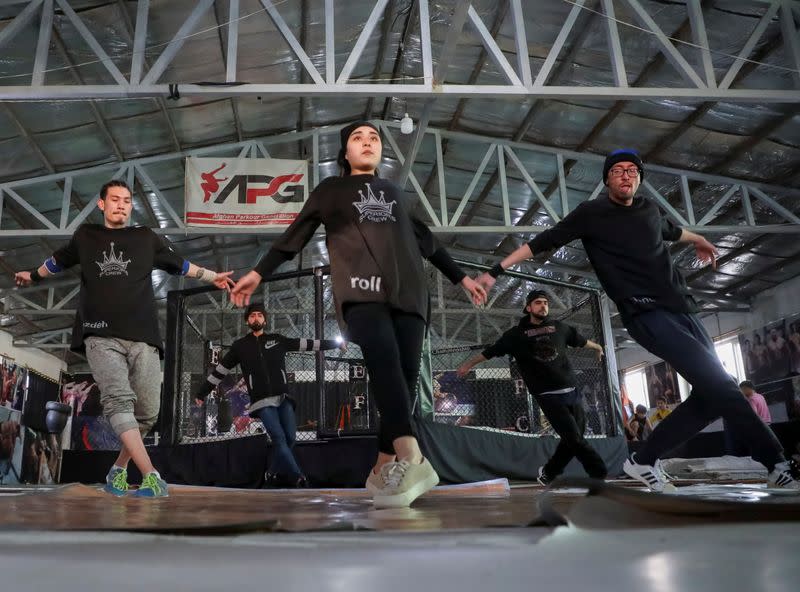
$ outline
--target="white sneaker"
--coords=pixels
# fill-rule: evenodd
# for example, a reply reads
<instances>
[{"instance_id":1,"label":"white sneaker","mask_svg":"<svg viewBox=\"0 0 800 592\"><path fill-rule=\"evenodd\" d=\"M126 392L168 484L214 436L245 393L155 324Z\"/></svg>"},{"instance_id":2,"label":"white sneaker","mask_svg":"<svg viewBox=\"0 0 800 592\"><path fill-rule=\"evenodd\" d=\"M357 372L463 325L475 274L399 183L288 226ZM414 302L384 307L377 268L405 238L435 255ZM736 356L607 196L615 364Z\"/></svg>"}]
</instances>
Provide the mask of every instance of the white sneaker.
<instances>
[{"instance_id":1,"label":"white sneaker","mask_svg":"<svg viewBox=\"0 0 800 592\"><path fill-rule=\"evenodd\" d=\"M800 490L800 480L798 480L798 470L792 461L784 461L784 462L776 464L772 472L769 473L767 479L767 486L773 488L779 488Z\"/></svg>"},{"instance_id":2,"label":"white sneaker","mask_svg":"<svg viewBox=\"0 0 800 592\"><path fill-rule=\"evenodd\" d=\"M376 473L371 469L365 484L365 487L370 494L374 496L378 494L383 489L385 481L384 473L388 471L387 465L391 464L393 463L387 463L381 466L380 472Z\"/></svg>"},{"instance_id":3,"label":"white sneaker","mask_svg":"<svg viewBox=\"0 0 800 592\"><path fill-rule=\"evenodd\" d=\"M629 459L623 463L623 470L626 474L634 479L639 481L647 486L650 490L661 493L674 493L676 489L668 480L661 467L661 463L658 459L653 466L650 465L638 464Z\"/></svg>"},{"instance_id":4,"label":"white sneaker","mask_svg":"<svg viewBox=\"0 0 800 592\"><path fill-rule=\"evenodd\" d=\"M421 464L411 464L404 460L388 463L382 467L381 474L383 481L383 487L377 492L373 494L374 506L378 508L408 507L413 501L434 487L439 483L439 477L426 458Z\"/></svg>"}]
</instances>

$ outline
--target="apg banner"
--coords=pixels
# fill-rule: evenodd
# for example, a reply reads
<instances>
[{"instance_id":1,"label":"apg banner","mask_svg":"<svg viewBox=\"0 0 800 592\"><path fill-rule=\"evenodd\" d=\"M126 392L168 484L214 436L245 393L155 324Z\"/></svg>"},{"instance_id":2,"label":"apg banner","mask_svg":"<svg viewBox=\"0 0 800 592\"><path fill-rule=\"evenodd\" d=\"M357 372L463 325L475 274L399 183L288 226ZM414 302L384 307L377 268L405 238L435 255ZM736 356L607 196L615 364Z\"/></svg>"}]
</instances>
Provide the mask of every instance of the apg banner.
<instances>
[{"instance_id":1,"label":"apg banner","mask_svg":"<svg viewBox=\"0 0 800 592\"><path fill-rule=\"evenodd\" d=\"M301 209L308 193L307 161L301 160L231 158L201 158L191 157L186 159L185 201L185 221L188 226L245 226L288 225L294 220Z\"/></svg>"}]
</instances>

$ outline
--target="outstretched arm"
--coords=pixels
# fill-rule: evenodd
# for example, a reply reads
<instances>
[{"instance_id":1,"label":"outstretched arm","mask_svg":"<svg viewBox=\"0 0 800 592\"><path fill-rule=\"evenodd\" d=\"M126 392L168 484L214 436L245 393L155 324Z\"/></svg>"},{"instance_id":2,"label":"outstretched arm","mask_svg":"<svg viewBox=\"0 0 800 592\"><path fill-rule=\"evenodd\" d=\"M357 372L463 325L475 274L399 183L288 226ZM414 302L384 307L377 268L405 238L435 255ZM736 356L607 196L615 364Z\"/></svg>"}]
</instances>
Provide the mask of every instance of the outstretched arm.
<instances>
[{"instance_id":1,"label":"outstretched arm","mask_svg":"<svg viewBox=\"0 0 800 592\"><path fill-rule=\"evenodd\" d=\"M51 275L62 271L63 266L58 263L55 256L50 256L41 266L29 271L21 271L15 273L15 282L17 286L24 287L29 286ZM59 251L66 252L71 247L71 243Z\"/></svg>"},{"instance_id":2,"label":"outstretched arm","mask_svg":"<svg viewBox=\"0 0 800 592\"><path fill-rule=\"evenodd\" d=\"M481 353L474 356L468 360L463 363L457 370L457 375L462 378L476 365L487 360L487 358Z\"/></svg>"},{"instance_id":3,"label":"outstretched arm","mask_svg":"<svg viewBox=\"0 0 800 592\"><path fill-rule=\"evenodd\" d=\"M475 305L479 306L486 303L486 293L483 287L465 273L446 250L433 235L427 225L416 217L411 216L416 239L422 255L454 284L460 284Z\"/></svg>"},{"instance_id":4,"label":"outstretched arm","mask_svg":"<svg viewBox=\"0 0 800 592\"><path fill-rule=\"evenodd\" d=\"M489 271L483 273L476 278L476 281L488 291L494 286L497 277L507 269L521 262L533 257L533 253L528 243L525 243L510 254L497 264Z\"/></svg>"},{"instance_id":5,"label":"outstretched arm","mask_svg":"<svg viewBox=\"0 0 800 592\"><path fill-rule=\"evenodd\" d=\"M220 289L230 290L235 285L233 280L230 277L233 271L221 272L217 272L200 267L192 263L188 263L188 269L185 275L205 282L213 284Z\"/></svg>"},{"instance_id":6,"label":"outstretched arm","mask_svg":"<svg viewBox=\"0 0 800 592\"><path fill-rule=\"evenodd\" d=\"M315 351L339 349L345 350L347 345L343 342L339 342L335 340L324 340L297 338L288 338L286 341L287 345L287 349L294 351Z\"/></svg>"},{"instance_id":7,"label":"outstretched arm","mask_svg":"<svg viewBox=\"0 0 800 592\"><path fill-rule=\"evenodd\" d=\"M202 404L207 396L216 386L220 384L233 368L235 368L240 362L238 355L233 347L232 347L207 377L206 381L202 386L194 398L198 404Z\"/></svg>"},{"instance_id":8,"label":"outstretched arm","mask_svg":"<svg viewBox=\"0 0 800 592\"><path fill-rule=\"evenodd\" d=\"M716 259L719 254L715 246L703 237L695 233L682 228L678 242L688 242L694 245L698 259L711 264L712 268L716 269Z\"/></svg>"}]
</instances>

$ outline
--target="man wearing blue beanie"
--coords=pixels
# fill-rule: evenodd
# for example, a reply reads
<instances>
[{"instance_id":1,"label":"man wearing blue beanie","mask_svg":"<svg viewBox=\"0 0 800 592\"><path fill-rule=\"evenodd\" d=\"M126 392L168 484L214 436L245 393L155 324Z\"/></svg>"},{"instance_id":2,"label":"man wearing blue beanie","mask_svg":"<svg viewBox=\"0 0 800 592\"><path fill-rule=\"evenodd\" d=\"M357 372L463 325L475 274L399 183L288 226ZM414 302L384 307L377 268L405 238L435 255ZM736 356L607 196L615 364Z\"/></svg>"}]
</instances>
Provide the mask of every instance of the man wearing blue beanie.
<instances>
[{"instance_id":1,"label":"man wearing blue beanie","mask_svg":"<svg viewBox=\"0 0 800 592\"><path fill-rule=\"evenodd\" d=\"M519 248L477 280L488 289L505 269L542 252L552 251L577 239L581 240L599 281L611 300L615 302L628 334L643 347L673 366L693 386L690 396L659 424L639 451L623 467L626 473L656 491L673 490L660 466L659 458L693 436L721 415L736 436L750 443L753 458L768 468L768 487L800 489L800 470L794 461L785 460L782 448L772 431L763 423L740 393L738 386L717 357L713 342L694 313L696 308L684 279L671 260L667 241L693 243L699 259L715 266L717 251L705 238L678 226L663 216L654 201L635 196L645 171L642 161L636 150L620 149L608 155L603 166L603 181L607 187L606 194L582 203L559 222Z\"/></svg>"}]
</instances>

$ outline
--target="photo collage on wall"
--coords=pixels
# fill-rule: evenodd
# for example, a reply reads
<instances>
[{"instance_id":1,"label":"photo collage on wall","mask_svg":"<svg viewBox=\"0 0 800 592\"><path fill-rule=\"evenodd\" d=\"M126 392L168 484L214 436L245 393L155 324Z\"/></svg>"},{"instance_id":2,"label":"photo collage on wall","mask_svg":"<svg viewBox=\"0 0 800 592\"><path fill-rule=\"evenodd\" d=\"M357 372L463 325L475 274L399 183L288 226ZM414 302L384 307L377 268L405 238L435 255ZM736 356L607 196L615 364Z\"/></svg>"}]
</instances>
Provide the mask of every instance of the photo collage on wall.
<instances>
[{"instance_id":1,"label":"photo collage on wall","mask_svg":"<svg viewBox=\"0 0 800 592\"><path fill-rule=\"evenodd\" d=\"M747 379L754 383L757 392L763 395L770 405L785 402L788 419L800 417L800 315L793 316L776 321L759 328L745 332L738 337Z\"/></svg>"}]
</instances>

